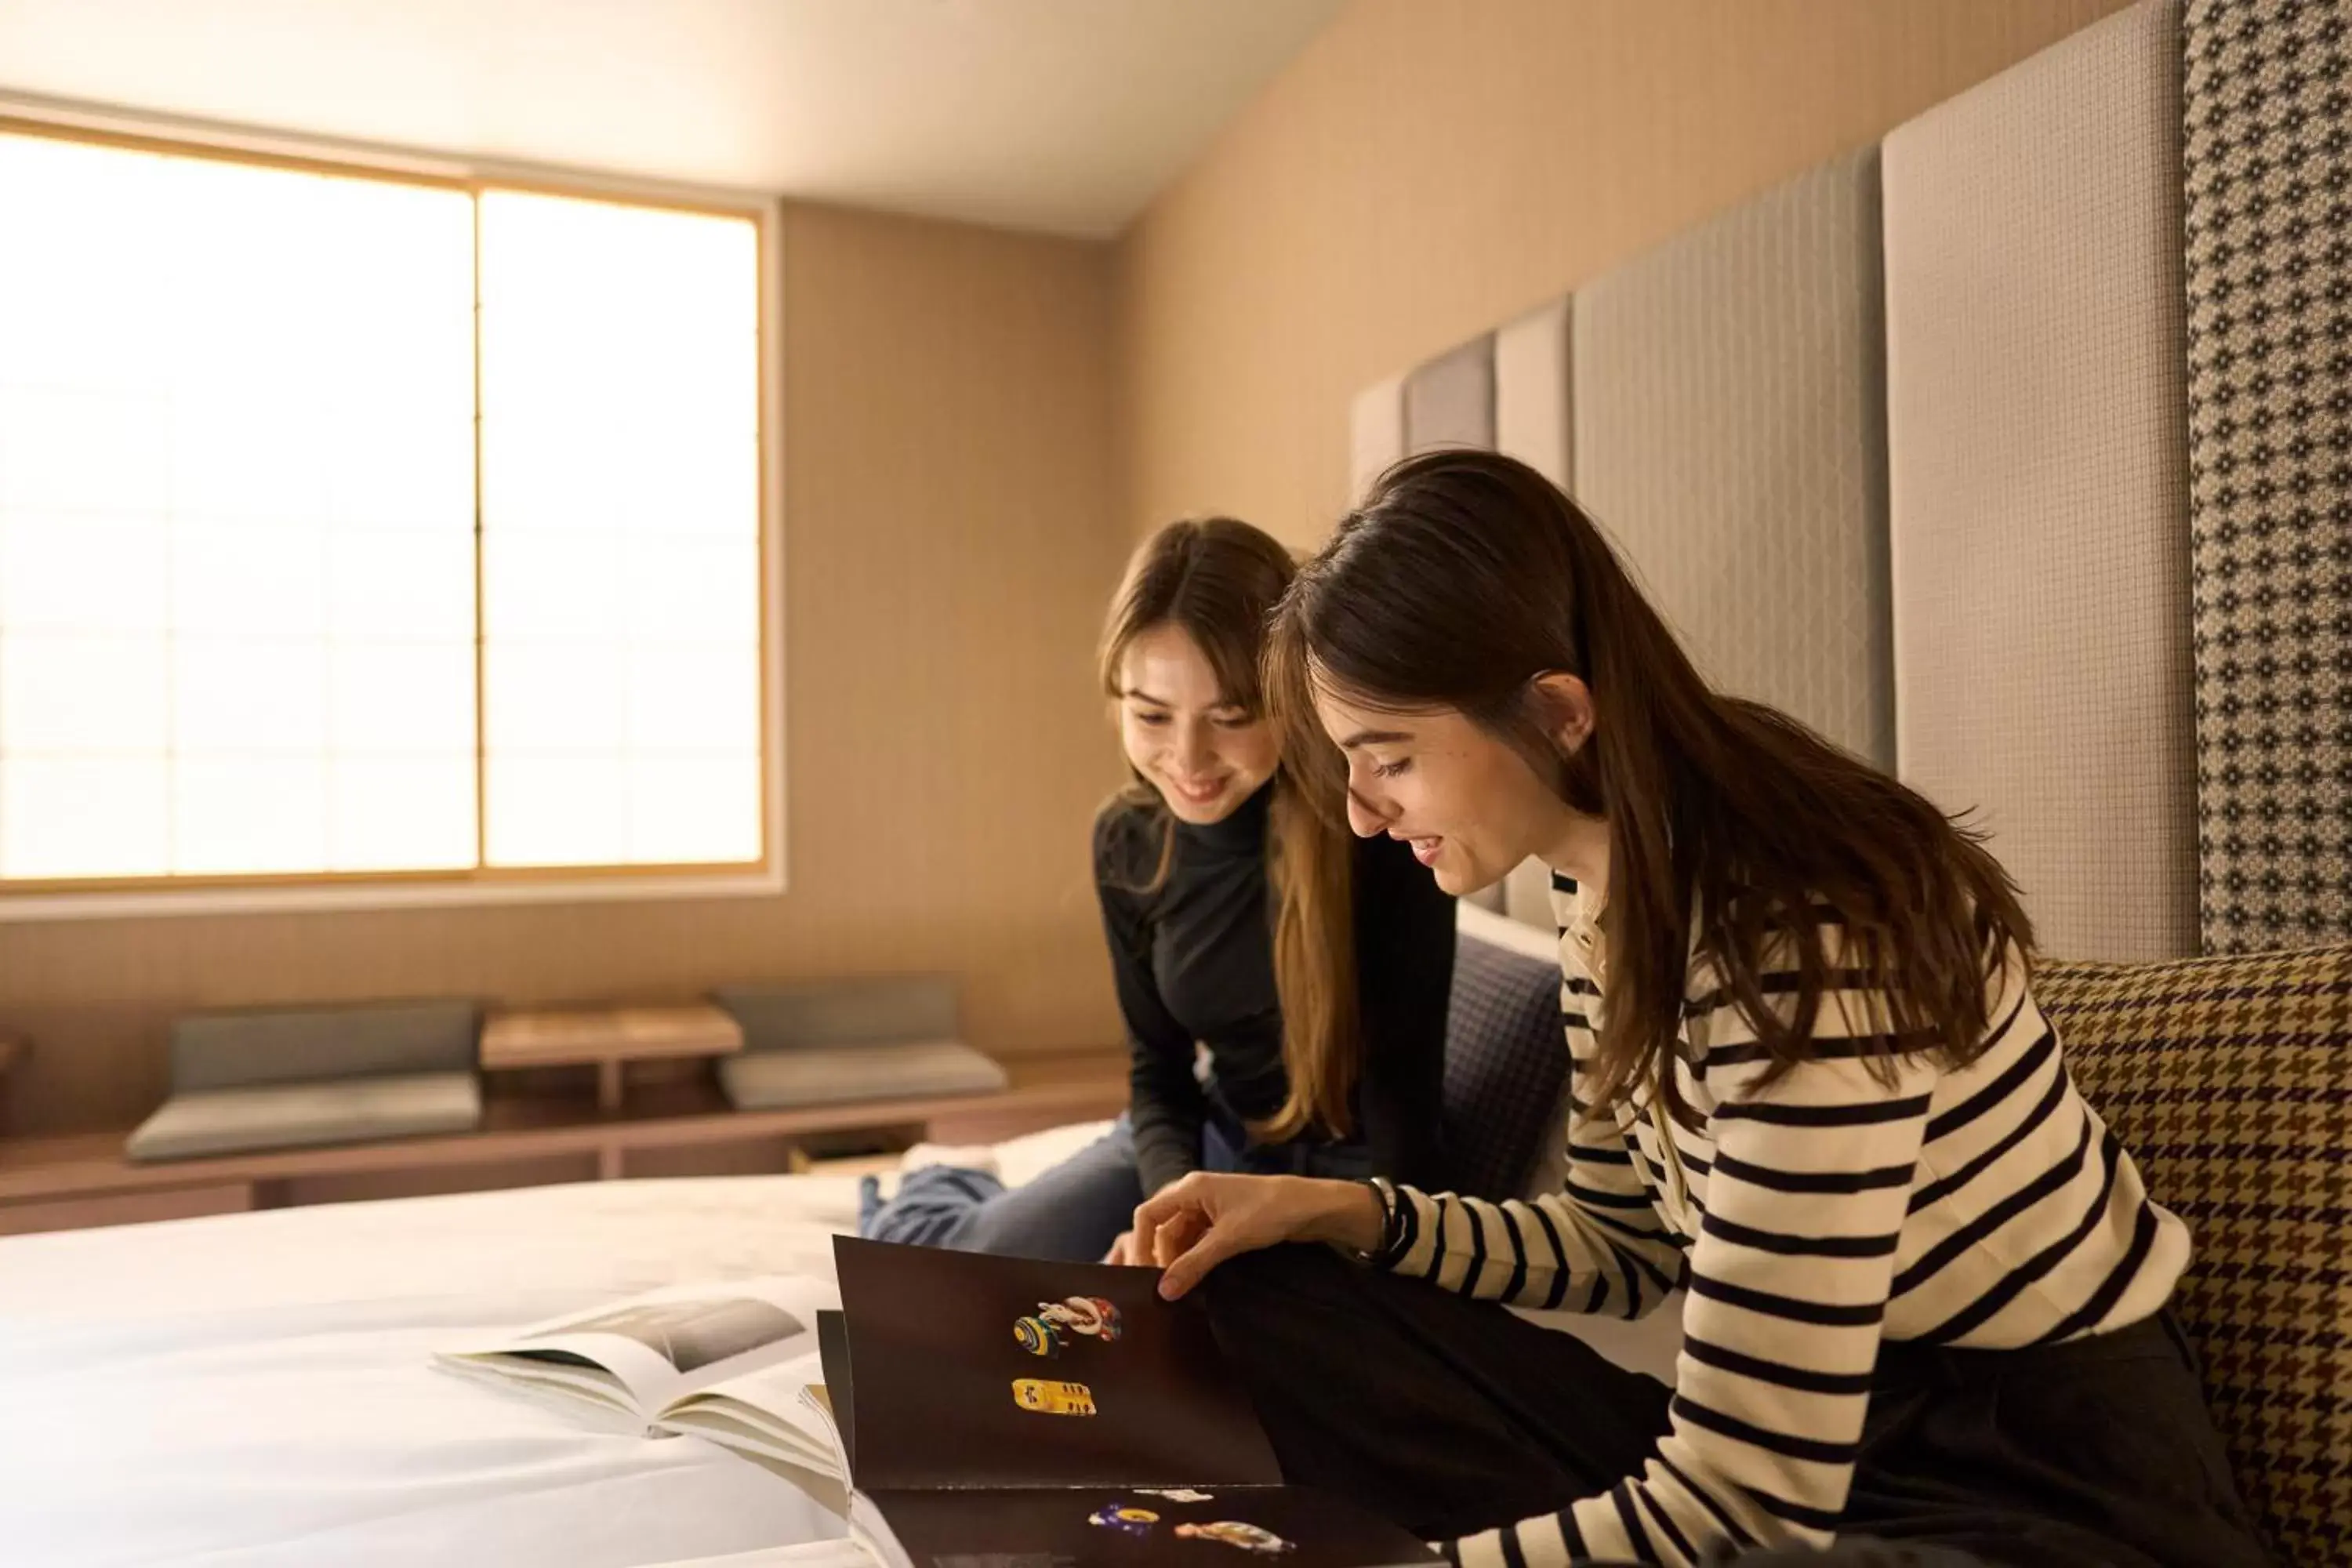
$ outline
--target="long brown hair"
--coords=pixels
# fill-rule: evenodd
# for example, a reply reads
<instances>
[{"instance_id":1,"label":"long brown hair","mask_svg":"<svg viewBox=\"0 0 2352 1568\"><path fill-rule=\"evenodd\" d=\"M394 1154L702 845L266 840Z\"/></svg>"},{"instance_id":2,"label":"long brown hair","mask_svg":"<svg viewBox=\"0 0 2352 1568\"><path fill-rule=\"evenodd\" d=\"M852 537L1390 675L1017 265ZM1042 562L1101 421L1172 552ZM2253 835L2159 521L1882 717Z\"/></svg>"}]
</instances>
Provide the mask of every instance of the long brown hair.
<instances>
[{"instance_id":1,"label":"long brown hair","mask_svg":"<svg viewBox=\"0 0 2352 1568\"><path fill-rule=\"evenodd\" d=\"M1249 1131L1264 1142L1286 1142L1313 1128L1341 1138L1351 1132L1349 1103L1360 1069L1349 840L1328 805L1345 786L1328 746L1308 749L1286 744L1276 774L1269 811L1267 860L1273 910L1274 968L1282 1017L1287 1096L1281 1110ZM1238 519L1214 517L1172 522L1139 547L1110 606L1100 646L1099 671L1106 694L1119 700L1123 655L1137 637L1160 626L1178 626L1198 645L1217 678L1222 697L1255 718L1266 715L1259 668L1265 627L1297 570L1293 557L1273 538ZM1158 869L1144 891L1157 891L1170 871L1176 822L1156 790L1139 773L1105 809L1142 811L1161 836Z\"/></svg>"},{"instance_id":2,"label":"long brown hair","mask_svg":"<svg viewBox=\"0 0 2352 1568\"><path fill-rule=\"evenodd\" d=\"M1706 962L1757 1036L1775 1078L1808 1055L1823 990L1864 987L1885 998L1879 1017L1851 1022L1872 1035L1874 1068L1888 1075L1895 1054L1921 1052L1957 1067L1980 1051L1988 1024L1984 981L2013 949L2031 959L2032 931L2007 875L1973 833L1914 792L1774 709L1711 690L1622 566L1596 524L1559 489L1524 464L1486 452L1445 451L1407 460L1385 473L1285 595L1270 640L1268 678L1280 707L1296 710L1316 685L1398 714L1454 709L1519 751L1573 811L1607 819L1610 964L1594 1106L1608 1107L1650 1081L1685 1126L1696 1121L1667 1066L1694 960ZM1579 677L1590 689L1596 720L1589 741L1567 754L1538 719L1532 683L1553 671ZM1791 943L1799 981L1785 1016L1768 1004L1763 976L1782 940ZM1831 973L1822 924L1842 923L1838 975Z\"/></svg>"}]
</instances>

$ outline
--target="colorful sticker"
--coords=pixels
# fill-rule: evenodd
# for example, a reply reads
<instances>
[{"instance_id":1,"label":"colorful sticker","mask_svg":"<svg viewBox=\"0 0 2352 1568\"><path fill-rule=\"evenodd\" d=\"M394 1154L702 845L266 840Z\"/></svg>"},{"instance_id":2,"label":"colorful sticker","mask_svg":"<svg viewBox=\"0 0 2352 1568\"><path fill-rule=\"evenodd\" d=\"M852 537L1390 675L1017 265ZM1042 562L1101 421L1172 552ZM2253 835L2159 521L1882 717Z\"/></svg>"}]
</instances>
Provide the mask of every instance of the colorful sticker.
<instances>
[{"instance_id":1,"label":"colorful sticker","mask_svg":"<svg viewBox=\"0 0 2352 1568\"><path fill-rule=\"evenodd\" d=\"M1058 1356L1070 1337L1094 1338L1108 1343L1118 1341L1122 1331L1120 1314L1115 1304L1101 1298L1071 1297L1059 1303L1041 1302L1035 1313L1017 1319L1013 1327L1016 1342L1029 1354L1048 1358Z\"/></svg>"},{"instance_id":2,"label":"colorful sticker","mask_svg":"<svg viewBox=\"0 0 2352 1568\"><path fill-rule=\"evenodd\" d=\"M1015 1321L1014 1329L1015 1341L1023 1350L1033 1355L1050 1358L1059 1356L1063 1342L1052 1324L1040 1317L1024 1317Z\"/></svg>"},{"instance_id":3,"label":"colorful sticker","mask_svg":"<svg viewBox=\"0 0 2352 1568\"><path fill-rule=\"evenodd\" d=\"M1149 1510L1109 1502L1089 1516L1090 1524L1132 1537L1141 1538L1149 1535L1153 1525L1159 1521L1160 1515Z\"/></svg>"},{"instance_id":4,"label":"colorful sticker","mask_svg":"<svg viewBox=\"0 0 2352 1568\"><path fill-rule=\"evenodd\" d=\"M1122 1329L1120 1315L1115 1304L1106 1299L1074 1296L1058 1304L1040 1304L1039 1315L1072 1333L1111 1342L1120 1338Z\"/></svg>"},{"instance_id":5,"label":"colorful sticker","mask_svg":"<svg viewBox=\"0 0 2352 1568\"><path fill-rule=\"evenodd\" d=\"M1012 1384L1013 1395L1017 1405L1025 1410L1044 1414L1091 1416L1097 1413L1090 1389L1082 1384L1035 1379L1020 1379Z\"/></svg>"},{"instance_id":6,"label":"colorful sticker","mask_svg":"<svg viewBox=\"0 0 2352 1568\"><path fill-rule=\"evenodd\" d=\"M1203 1523L1178 1523L1173 1533L1180 1538L1210 1540L1258 1554L1277 1554L1297 1551L1297 1545L1256 1525L1240 1521L1226 1521Z\"/></svg>"}]
</instances>

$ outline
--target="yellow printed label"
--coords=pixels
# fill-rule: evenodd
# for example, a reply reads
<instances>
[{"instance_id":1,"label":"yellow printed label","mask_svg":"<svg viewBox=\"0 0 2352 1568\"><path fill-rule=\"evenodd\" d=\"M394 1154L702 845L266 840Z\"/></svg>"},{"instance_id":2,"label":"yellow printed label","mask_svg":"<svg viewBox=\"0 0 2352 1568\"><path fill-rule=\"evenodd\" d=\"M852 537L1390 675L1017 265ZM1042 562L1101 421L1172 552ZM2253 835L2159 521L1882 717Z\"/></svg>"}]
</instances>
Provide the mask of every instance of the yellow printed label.
<instances>
[{"instance_id":1,"label":"yellow printed label","mask_svg":"<svg viewBox=\"0 0 2352 1568\"><path fill-rule=\"evenodd\" d=\"M1035 1379L1021 1379L1013 1382L1012 1387L1014 1402L1023 1409L1044 1414L1092 1416L1097 1413L1091 1392L1086 1385L1075 1383Z\"/></svg>"}]
</instances>

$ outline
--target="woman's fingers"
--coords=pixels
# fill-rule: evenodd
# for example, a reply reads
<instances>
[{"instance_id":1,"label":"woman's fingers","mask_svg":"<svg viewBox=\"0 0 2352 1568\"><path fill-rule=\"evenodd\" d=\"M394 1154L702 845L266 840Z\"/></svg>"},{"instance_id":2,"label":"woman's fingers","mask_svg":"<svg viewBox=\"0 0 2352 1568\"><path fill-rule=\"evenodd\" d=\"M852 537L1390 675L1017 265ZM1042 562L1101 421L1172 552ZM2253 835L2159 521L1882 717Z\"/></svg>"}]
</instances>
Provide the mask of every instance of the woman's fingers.
<instances>
[{"instance_id":1,"label":"woman's fingers","mask_svg":"<svg viewBox=\"0 0 2352 1568\"><path fill-rule=\"evenodd\" d=\"M1137 1210L1134 1228L1136 1262L1156 1264L1163 1272L1160 1294L1171 1301L1189 1292L1208 1272L1231 1257L1286 1239L1297 1230L1295 1190L1301 1186L1290 1178L1195 1173L1164 1188Z\"/></svg>"},{"instance_id":2,"label":"woman's fingers","mask_svg":"<svg viewBox=\"0 0 2352 1568\"><path fill-rule=\"evenodd\" d=\"M1137 1208L1132 1218L1131 1231L1137 1237L1148 1240L1164 1220L1185 1206L1191 1194L1198 1191L1200 1174L1196 1171L1160 1189Z\"/></svg>"},{"instance_id":3,"label":"woman's fingers","mask_svg":"<svg viewBox=\"0 0 2352 1568\"><path fill-rule=\"evenodd\" d=\"M1199 1210L1188 1210L1177 1216L1162 1232L1166 1256L1160 1260L1164 1265L1174 1260L1193 1247L1203 1235L1213 1227L1214 1221Z\"/></svg>"},{"instance_id":4,"label":"woman's fingers","mask_svg":"<svg viewBox=\"0 0 2352 1568\"><path fill-rule=\"evenodd\" d=\"M1165 1268L1193 1245L1211 1223L1209 1217L1199 1208L1186 1208L1171 1215L1155 1230L1148 1260L1155 1266Z\"/></svg>"},{"instance_id":5,"label":"woman's fingers","mask_svg":"<svg viewBox=\"0 0 2352 1568\"><path fill-rule=\"evenodd\" d=\"M1160 1237L1179 1216L1200 1207L1205 1177L1196 1171L1164 1187L1145 1201L1134 1213L1131 1233L1134 1238L1135 1261L1163 1267L1172 1257Z\"/></svg>"},{"instance_id":6,"label":"woman's fingers","mask_svg":"<svg viewBox=\"0 0 2352 1568\"><path fill-rule=\"evenodd\" d=\"M1237 1239L1234 1231L1213 1226L1192 1246L1163 1268L1158 1292L1165 1300L1172 1301L1182 1298L1219 1264L1238 1252L1249 1249L1249 1244Z\"/></svg>"}]
</instances>

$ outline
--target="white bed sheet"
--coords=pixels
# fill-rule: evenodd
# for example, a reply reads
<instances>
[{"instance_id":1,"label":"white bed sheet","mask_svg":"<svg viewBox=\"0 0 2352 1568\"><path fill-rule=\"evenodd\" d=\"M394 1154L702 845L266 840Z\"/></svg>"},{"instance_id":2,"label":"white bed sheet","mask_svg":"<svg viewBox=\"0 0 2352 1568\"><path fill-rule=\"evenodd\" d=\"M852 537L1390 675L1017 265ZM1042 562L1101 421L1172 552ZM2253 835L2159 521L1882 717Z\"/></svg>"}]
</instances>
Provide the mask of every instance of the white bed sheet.
<instances>
[{"instance_id":1,"label":"white bed sheet","mask_svg":"<svg viewBox=\"0 0 2352 1568\"><path fill-rule=\"evenodd\" d=\"M171 1564L197 1568L465 1568L475 1563L509 1568L857 1568L838 1513L810 1490L700 1441L601 1435L522 1399L430 1369L429 1351L674 1281L805 1271L830 1275L830 1236L855 1223L855 1179L813 1175L615 1182L310 1208L0 1239L0 1564L35 1568ZM1099 1131L1069 1128L999 1146L1000 1168L1022 1180Z\"/></svg>"},{"instance_id":2,"label":"white bed sheet","mask_svg":"<svg viewBox=\"0 0 2352 1568\"><path fill-rule=\"evenodd\" d=\"M429 1351L677 1279L829 1269L829 1236L845 1209L841 1183L806 1176L601 1184L276 1212L8 1239L0 1248L0 1562L31 1565L200 1564L206 1568L470 1563L627 1568L840 1537L840 1518L785 1479L699 1442L600 1435L520 1399L430 1369Z\"/></svg>"},{"instance_id":3,"label":"white bed sheet","mask_svg":"<svg viewBox=\"0 0 2352 1568\"><path fill-rule=\"evenodd\" d=\"M824 1494L698 1441L601 1435L538 1405L431 1369L428 1352L670 1282L829 1270L831 1236L855 1224L855 1178L806 1175L627 1181L279 1211L0 1239L0 1559L5 1568L868 1568ZM1016 1185L1098 1134L1097 1123L1055 1130L996 1146L999 1172ZM1670 1377L1678 1314L1669 1309L1642 1325L1619 1325L1604 1353Z\"/></svg>"}]
</instances>

